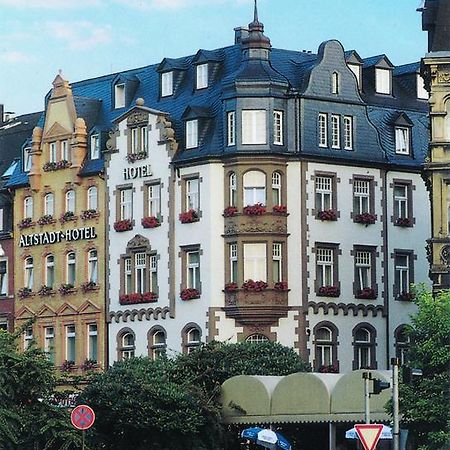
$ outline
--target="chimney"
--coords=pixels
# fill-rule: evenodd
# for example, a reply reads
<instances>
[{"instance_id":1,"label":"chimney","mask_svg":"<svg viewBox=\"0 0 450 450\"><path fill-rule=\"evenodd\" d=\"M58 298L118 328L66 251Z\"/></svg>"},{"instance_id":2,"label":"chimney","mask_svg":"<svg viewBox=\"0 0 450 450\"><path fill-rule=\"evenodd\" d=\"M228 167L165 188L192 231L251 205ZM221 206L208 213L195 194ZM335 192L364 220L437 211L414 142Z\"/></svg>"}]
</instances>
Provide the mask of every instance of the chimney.
<instances>
[{"instance_id":1,"label":"chimney","mask_svg":"<svg viewBox=\"0 0 450 450\"><path fill-rule=\"evenodd\" d=\"M243 39L247 37L248 37L249 33L247 28L243 27L236 27L235 29L234 27L235 35L235 44L241 44Z\"/></svg>"}]
</instances>

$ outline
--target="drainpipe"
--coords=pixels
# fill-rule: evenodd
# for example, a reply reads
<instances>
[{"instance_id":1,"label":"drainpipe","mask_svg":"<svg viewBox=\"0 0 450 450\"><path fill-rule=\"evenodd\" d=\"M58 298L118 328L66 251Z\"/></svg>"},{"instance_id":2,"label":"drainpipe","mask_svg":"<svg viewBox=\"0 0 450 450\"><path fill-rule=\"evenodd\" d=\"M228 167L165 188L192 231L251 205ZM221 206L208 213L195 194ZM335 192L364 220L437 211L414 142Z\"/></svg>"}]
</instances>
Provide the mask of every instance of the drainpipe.
<instances>
[{"instance_id":1,"label":"drainpipe","mask_svg":"<svg viewBox=\"0 0 450 450\"><path fill-rule=\"evenodd\" d=\"M383 177L383 190L382 195L384 198L382 202L383 208L383 238L384 256L383 260L384 264L384 287L385 285L384 294L384 303L386 318L386 367L389 368L390 364L389 354L390 350L390 317L389 310L390 312L389 303L390 296L389 294L390 290L389 279L389 253L390 249L388 245L388 207L387 203L388 199L388 195L387 176L388 170L384 170Z\"/></svg>"}]
</instances>

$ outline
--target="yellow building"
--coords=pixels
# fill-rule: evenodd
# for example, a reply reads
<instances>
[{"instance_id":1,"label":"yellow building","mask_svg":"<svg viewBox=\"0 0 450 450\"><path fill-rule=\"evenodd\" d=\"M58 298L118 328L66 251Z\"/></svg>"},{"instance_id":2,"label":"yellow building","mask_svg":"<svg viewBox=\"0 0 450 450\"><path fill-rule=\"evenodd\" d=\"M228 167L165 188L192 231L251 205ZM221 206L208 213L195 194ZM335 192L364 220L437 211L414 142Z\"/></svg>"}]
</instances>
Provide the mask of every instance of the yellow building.
<instances>
[{"instance_id":1,"label":"yellow building","mask_svg":"<svg viewBox=\"0 0 450 450\"><path fill-rule=\"evenodd\" d=\"M22 167L11 178L9 185L15 192L14 210L15 280L17 292L15 310L16 329L31 318L35 318L33 325L25 330L23 341L25 347L34 339L39 346L45 349L56 366L66 370L80 373L88 368L105 366L106 355L105 348L105 283L104 264L99 264L105 260L105 184L103 178L102 133L94 128L89 129L90 122L94 123L99 110L98 101L73 96L68 83L59 74L55 79L42 122L43 126L34 128L31 145L24 150Z\"/></svg>"},{"instance_id":2,"label":"yellow building","mask_svg":"<svg viewBox=\"0 0 450 450\"><path fill-rule=\"evenodd\" d=\"M423 29L428 31L428 52L423 60L423 67L424 77L430 93L430 127L431 131L429 161L426 167L427 175L427 183L431 194L432 210L432 236L430 240L430 258L431 268L430 273L435 290L450 288L450 144L450 43L448 29L450 21L450 0L443 0L439 2L427 0L422 10L423 14Z\"/></svg>"}]
</instances>

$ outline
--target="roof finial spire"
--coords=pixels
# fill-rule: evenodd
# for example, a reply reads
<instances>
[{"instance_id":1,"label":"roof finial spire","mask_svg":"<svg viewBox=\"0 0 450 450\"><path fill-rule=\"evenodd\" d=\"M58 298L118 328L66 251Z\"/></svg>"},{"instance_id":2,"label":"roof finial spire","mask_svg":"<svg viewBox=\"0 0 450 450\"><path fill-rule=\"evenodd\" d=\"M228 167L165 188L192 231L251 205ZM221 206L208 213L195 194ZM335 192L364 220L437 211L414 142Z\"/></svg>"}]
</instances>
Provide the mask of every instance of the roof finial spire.
<instances>
[{"instance_id":1,"label":"roof finial spire","mask_svg":"<svg viewBox=\"0 0 450 450\"><path fill-rule=\"evenodd\" d=\"M257 0L254 0L254 22L259 22L258 17Z\"/></svg>"}]
</instances>

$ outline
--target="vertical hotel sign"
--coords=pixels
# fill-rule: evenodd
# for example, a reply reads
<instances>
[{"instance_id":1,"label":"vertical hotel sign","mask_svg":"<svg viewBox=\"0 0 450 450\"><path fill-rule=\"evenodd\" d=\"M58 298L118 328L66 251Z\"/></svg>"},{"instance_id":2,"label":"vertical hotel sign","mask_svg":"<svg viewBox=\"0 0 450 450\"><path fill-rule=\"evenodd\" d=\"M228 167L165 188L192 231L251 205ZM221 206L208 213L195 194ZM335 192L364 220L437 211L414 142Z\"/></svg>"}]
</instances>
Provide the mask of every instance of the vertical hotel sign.
<instances>
[{"instance_id":1,"label":"vertical hotel sign","mask_svg":"<svg viewBox=\"0 0 450 450\"><path fill-rule=\"evenodd\" d=\"M97 238L95 227L85 227L81 228L77 228L64 231L52 231L40 233L36 233L27 235L20 235L19 247L27 247L52 244L63 242L63 241L70 242L82 240L89 240Z\"/></svg>"}]
</instances>

